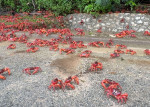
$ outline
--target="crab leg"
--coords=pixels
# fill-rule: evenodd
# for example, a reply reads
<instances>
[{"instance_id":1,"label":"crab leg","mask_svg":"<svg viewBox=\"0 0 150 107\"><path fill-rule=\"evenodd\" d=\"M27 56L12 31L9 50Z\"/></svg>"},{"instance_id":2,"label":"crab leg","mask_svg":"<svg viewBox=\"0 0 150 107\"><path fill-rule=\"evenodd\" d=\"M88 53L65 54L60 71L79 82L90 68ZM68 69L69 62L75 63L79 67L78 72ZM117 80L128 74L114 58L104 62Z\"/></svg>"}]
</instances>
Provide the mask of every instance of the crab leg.
<instances>
[{"instance_id":1,"label":"crab leg","mask_svg":"<svg viewBox=\"0 0 150 107\"><path fill-rule=\"evenodd\" d=\"M69 87L72 87L70 88L75 89L75 86L69 83L65 84Z\"/></svg>"},{"instance_id":2,"label":"crab leg","mask_svg":"<svg viewBox=\"0 0 150 107\"><path fill-rule=\"evenodd\" d=\"M78 86L79 84L79 80L77 76L73 76L72 79L74 79L75 82Z\"/></svg>"},{"instance_id":3,"label":"crab leg","mask_svg":"<svg viewBox=\"0 0 150 107\"><path fill-rule=\"evenodd\" d=\"M11 73L9 68L6 68L3 70L8 71L9 76Z\"/></svg>"},{"instance_id":4,"label":"crab leg","mask_svg":"<svg viewBox=\"0 0 150 107\"><path fill-rule=\"evenodd\" d=\"M1 75L0 74L0 79L6 80L5 79L7 78L5 77Z\"/></svg>"}]
</instances>

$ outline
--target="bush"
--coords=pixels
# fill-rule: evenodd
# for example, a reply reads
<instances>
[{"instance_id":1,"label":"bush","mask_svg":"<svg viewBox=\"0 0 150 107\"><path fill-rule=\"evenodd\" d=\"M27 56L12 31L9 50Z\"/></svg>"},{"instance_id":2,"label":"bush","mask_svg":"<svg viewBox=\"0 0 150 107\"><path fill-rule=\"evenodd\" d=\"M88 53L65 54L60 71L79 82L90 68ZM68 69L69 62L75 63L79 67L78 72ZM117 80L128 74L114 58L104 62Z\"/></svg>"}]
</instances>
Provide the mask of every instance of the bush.
<instances>
[{"instance_id":1,"label":"bush","mask_svg":"<svg viewBox=\"0 0 150 107\"><path fill-rule=\"evenodd\" d=\"M3 8L7 8L7 12L9 10L13 10L17 12L30 12L36 10L49 10L53 11L55 15L64 15L75 12L72 10L77 10L81 12L84 12L94 14L103 13L111 11L116 11L120 9L122 5L121 6L122 2L125 6L129 6L133 11L133 9L136 5L137 2L138 4L138 0L0 0L0 4Z\"/></svg>"}]
</instances>

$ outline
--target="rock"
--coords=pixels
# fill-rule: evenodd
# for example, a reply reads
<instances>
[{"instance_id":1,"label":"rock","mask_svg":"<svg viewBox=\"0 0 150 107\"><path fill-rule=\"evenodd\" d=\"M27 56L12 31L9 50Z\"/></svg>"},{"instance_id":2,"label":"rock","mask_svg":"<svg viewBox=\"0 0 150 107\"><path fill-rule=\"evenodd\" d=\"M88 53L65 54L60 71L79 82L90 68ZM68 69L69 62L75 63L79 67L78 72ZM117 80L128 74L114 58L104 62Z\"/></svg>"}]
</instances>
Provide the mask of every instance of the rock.
<instances>
[{"instance_id":1,"label":"rock","mask_svg":"<svg viewBox=\"0 0 150 107\"><path fill-rule=\"evenodd\" d=\"M143 20L140 20L136 22L139 24L144 23L141 21Z\"/></svg>"}]
</instances>

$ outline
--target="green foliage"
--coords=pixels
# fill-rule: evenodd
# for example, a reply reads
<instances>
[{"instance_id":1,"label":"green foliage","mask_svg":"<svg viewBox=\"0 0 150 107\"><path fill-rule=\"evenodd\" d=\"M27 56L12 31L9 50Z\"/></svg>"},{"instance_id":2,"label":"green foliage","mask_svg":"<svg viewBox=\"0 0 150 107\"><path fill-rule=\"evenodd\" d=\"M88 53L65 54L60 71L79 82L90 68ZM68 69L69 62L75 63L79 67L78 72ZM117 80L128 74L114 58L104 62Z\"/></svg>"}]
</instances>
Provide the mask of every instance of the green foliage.
<instances>
[{"instance_id":1,"label":"green foliage","mask_svg":"<svg viewBox=\"0 0 150 107\"><path fill-rule=\"evenodd\" d=\"M4 9L7 8L10 10L14 10L18 12L22 12L26 11L27 12L31 12L35 10L51 10L56 15L65 15L71 13L73 13L73 10L77 10L81 12L85 12L87 13L94 14L103 13L111 11L116 11L121 8L121 3L124 3L125 6L129 6L131 9L132 11L134 7L135 7L139 0L0 0L0 7L1 5Z\"/></svg>"},{"instance_id":2,"label":"green foliage","mask_svg":"<svg viewBox=\"0 0 150 107\"><path fill-rule=\"evenodd\" d=\"M130 6L131 8L132 11L133 9L136 5L136 3L132 0L128 0L125 4L126 6Z\"/></svg>"}]
</instances>

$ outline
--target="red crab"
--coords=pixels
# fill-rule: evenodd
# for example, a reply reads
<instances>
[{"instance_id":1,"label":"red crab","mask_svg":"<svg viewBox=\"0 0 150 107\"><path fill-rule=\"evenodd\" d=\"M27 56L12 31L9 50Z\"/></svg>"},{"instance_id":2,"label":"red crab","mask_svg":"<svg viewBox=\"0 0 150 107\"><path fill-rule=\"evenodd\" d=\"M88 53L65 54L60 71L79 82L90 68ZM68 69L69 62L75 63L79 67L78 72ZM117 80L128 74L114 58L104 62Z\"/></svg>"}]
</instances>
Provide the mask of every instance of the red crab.
<instances>
[{"instance_id":1,"label":"red crab","mask_svg":"<svg viewBox=\"0 0 150 107\"><path fill-rule=\"evenodd\" d=\"M40 67L31 67L23 69L23 72L28 73L29 75L33 74L32 75L40 71L42 71Z\"/></svg>"},{"instance_id":2,"label":"red crab","mask_svg":"<svg viewBox=\"0 0 150 107\"><path fill-rule=\"evenodd\" d=\"M121 91L122 93L122 88L119 83L116 83L116 82L109 79L106 79L102 80L101 84L105 90L105 91L107 94L108 99L110 95L111 96L115 97L118 101L119 104L120 101L120 99L122 104L124 99L125 104L128 97L128 94L126 93L122 94Z\"/></svg>"},{"instance_id":3,"label":"red crab","mask_svg":"<svg viewBox=\"0 0 150 107\"><path fill-rule=\"evenodd\" d=\"M112 39L111 39L107 42L106 43L106 47L111 48L109 47L114 45L114 43Z\"/></svg>"},{"instance_id":4,"label":"red crab","mask_svg":"<svg viewBox=\"0 0 150 107\"><path fill-rule=\"evenodd\" d=\"M78 86L79 84L79 80L77 76L69 76L65 81L63 84L65 89L66 86L71 88L74 89L75 89L75 86L71 84L71 81L74 80L74 81Z\"/></svg>"},{"instance_id":5,"label":"red crab","mask_svg":"<svg viewBox=\"0 0 150 107\"><path fill-rule=\"evenodd\" d=\"M16 47L16 45L15 44L11 44L6 48L9 49L15 49Z\"/></svg>"},{"instance_id":6,"label":"red crab","mask_svg":"<svg viewBox=\"0 0 150 107\"><path fill-rule=\"evenodd\" d=\"M145 31L144 34L145 35L150 36L150 32L149 31Z\"/></svg>"},{"instance_id":7,"label":"red crab","mask_svg":"<svg viewBox=\"0 0 150 107\"><path fill-rule=\"evenodd\" d=\"M37 47L36 47L33 46L25 51L30 52L35 52L40 49Z\"/></svg>"},{"instance_id":8,"label":"red crab","mask_svg":"<svg viewBox=\"0 0 150 107\"><path fill-rule=\"evenodd\" d=\"M150 55L150 50L149 49L145 49L144 52L146 55Z\"/></svg>"},{"instance_id":9,"label":"red crab","mask_svg":"<svg viewBox=\"0 0 150 107\"><path fill-rule=\"evenodd\" d=\"M67 55L71 53L76 52L74 50L70 48L67 48L63 49L63 48L59 50L61 55L63 50L63 52L66 52L66 56Z\"/></svg>"},{"instance_id":10,"label":"red crab","mask_svg":"<svg viewBox=\"0 0 150 107\"><path fill-rule=\"evenodd\" d=\"M111 58L119 57L121 55L118 53L112 53L110 54Z\"/></svg>"},{"instance_id":11,"label":"red crab","mask_svg":"<svg viewBox=\"0 0 150 107\"><path fill-rule=\"evenodd\" d=\"M123 54L125 52L119 49L116 50L114 50L114 53Z\"/></svg>"},{"instance_id":12,"label":"red crab","mask_svg":"<svg viewBox=\"0 0 150 107\"><path fill-rule=\"evenodd\" d=\"M97 31L98 33L102 33L101 28L102 30L101 26Z\"/></svg>"},{"instance_id":13,"label":"red crab","mask_svg":"<svg viewBox=\"0 0 150 107\"><path fill-rule=\"evenodd\" d=\"M8 72L8 75L12 74L11 73L9 68L2 68L4 69L0 69L0 79L6 80L5 79L7 78L2 75L1 74L5 72Z\"/></svg>"},{"instance_id":14,"label":"red crab","mask_svg":"<svg viewBox=\"0 0 150 107\"><path fill-rule=\"evenodd\" d=\"M129 34L130 37L136 38L136 35L134 34Z\"/></svg>"},{"instance_id":15,"label":"red crab","mask_svg":"<svg viewBox=\"0 0 150 107\"><path fill-rule=\"evenodd\" d=\"M117 49L121 48L119 49L124 49L128 47L126 45L118 44L115 46Z\"/></svg>"},{"instance_id":16,"label":"red crab","mask_svg":"<svg viewBox=\"0 0 150 107\"><path fill-rule=\"evenodd\" d=\"M131 49L126 49L126 54L130 54L133 55L137 53Z\"/></svg>"},{"instance_id":17,"label":"red crab","mask_svg":"<svg viewBox=\"0 0 150 107\"><path fill-rule=\"evenodd\" d=\"M82 19L79 24L82 25L84 24L84 21Z\"/></svg>"},{"instance_id":18,"label":"red crab","mask_svg":"<svg viewBox=\"0 0 150 107\"><path fill-rule=\"evenodd\" d=\"M48 88L51 89L53 87L54 92L55 90L55 88L60 88L61 89L62 88L63 90L63 84L62 80L60 80L57 78L55 78L55 79L51 81L51 83Z\"/></svg>"},{"instance_id":19,"label":"red crab","mask_svg":"<svg viewBox=\"0 0 150 107\"><path fill-rule=\"evenodd\" d=\"M49 50L54 50L55 51L59 50L58 45L59 44L55 44L51 46L50 46Z\"/></svg>"},{"instance_id":20,"label":"red crab","mask_svg":"<svg viewBox=\"0 0 150 107\"><path fill-rule=\"evenodd\" d=\"M85 33L84 30L79 28L75 28L76 32L77 31L76 35L81 35L82 36L83 35L84 37Z\"/></svg>"},{"instance_id":21,"label":"red crab","mask_svg":"<svg viewBox=\"0 0 150 107\"><path fill-rule=\"evenodd\" d=\"M73 49L76 49L77 47L77 43L71 43L69 47Z\"/></svg>"},{"instance_id":22,"label":"red crab","mask_svg":"<svg viewBox=\"0 0 150 107\"><path fill-rule=\"evenodd\" d=\"M80 57L89 57L92 52L93 51L87 50L83 51L80 55Z\"/></svg>"},{"instance_id":23,"label":"red crab","mask_svg":"<svg viewBox=\"0 0 150 107\"><path fill-rule=\"evenodd\" d=\"M104 42L99 41L93 42L92 42L87 45L99 47L102 46L104 47Z\"/></svg>"},{"instance_id":24,"label":"red crab","mask_svg":"<svg viewBox=\"0 0 150 107\"><path fill-rule=\"evenodd\" d=\"M97 72L97 68L98 69L102 70L103 66L102 67L102 63L95 61L97 62L92 63L90 69L91 71L95 70L94 71L96 70Z\"/></svg>"},{"instance_id":25,"label":"red crab","mask_svg":"<svg viewBox=\"0 0 150 107\"><path fill-rule=\"evenodd\" d=\"M87 46L83 44L83 41L76 41L78 47L80 48L84 48L85 47L86 49Z\"/></svg>"}]
</instances>

